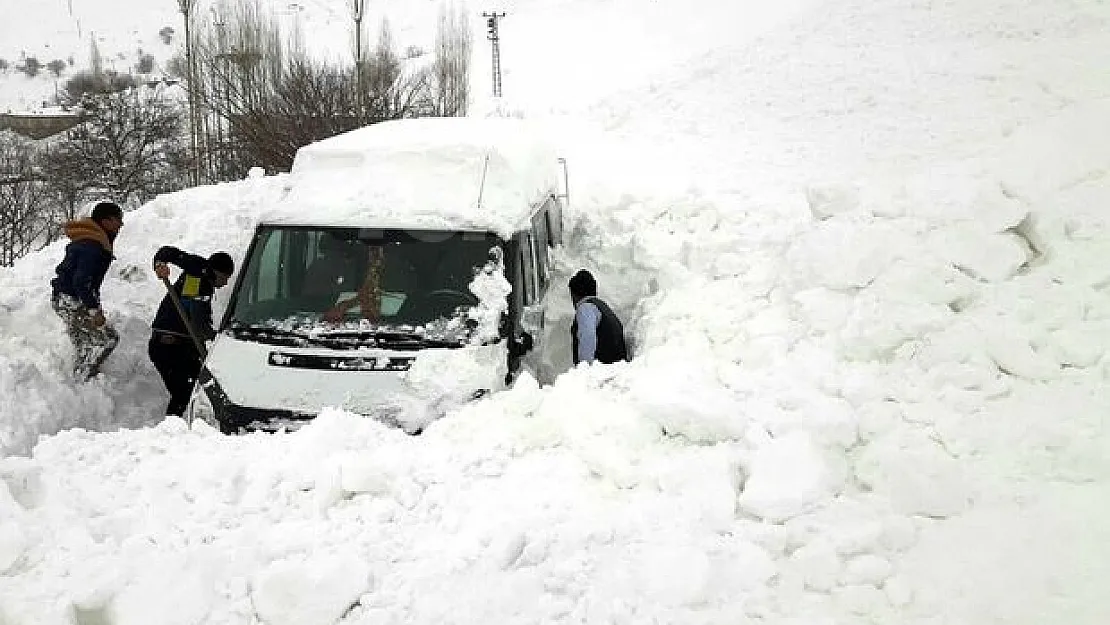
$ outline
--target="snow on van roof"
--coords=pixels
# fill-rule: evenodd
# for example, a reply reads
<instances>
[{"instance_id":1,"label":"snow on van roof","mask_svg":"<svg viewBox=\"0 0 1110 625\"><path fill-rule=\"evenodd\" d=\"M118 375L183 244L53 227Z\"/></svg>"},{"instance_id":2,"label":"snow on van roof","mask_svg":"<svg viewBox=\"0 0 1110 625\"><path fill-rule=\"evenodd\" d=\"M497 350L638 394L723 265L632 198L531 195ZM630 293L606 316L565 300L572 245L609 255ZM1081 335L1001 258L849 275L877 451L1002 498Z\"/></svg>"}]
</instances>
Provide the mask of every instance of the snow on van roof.
<instances>
[{"instance_id":1,"label":"snow on van roof","mask_svg":"<svg viewBox=\"0 0 1110 625\"><path fill-rule=\"evenodd\" d=\"M289 191L278 204L261 216L262 224L418 228L491 231L506 236L523 223L531 206L556 189L557 156L537 128L521 120L504 118L422 118L382 122L308 145L299 149L289 178Z\"/></svg>"}]
</instances>

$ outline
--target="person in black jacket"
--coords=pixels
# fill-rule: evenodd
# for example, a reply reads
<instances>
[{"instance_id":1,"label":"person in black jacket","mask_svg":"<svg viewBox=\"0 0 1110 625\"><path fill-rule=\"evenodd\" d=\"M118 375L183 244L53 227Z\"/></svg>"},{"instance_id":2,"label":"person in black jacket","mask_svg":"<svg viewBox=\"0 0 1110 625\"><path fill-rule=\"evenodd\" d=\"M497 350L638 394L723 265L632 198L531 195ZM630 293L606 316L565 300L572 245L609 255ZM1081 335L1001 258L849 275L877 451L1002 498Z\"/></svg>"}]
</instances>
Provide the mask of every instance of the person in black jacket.
<instances>
[{"instance_id":1,"label":"person in black jacket","mask_svg":"<svg viewBox=\"0 0 1110 625\"><path fill-rule=\"evenodd\" d=\"M113 243L123 224L123 213L119 205L106 201L95 205L90 218L72 221L64 224L64 232L71 241L66 247L64 259L56 268L56 275L52 280L52 307L64 322L75 351L73 374L82 383L96 376L100 367L118 344L119 335L107 322L101 306L100 287L113 259Z\"/></svg>"},{"instance_id":2,"label":"person in black jacket","mask_svg":"<svg viewBox=\"0 0 1110 625\"><path fill-rule=\"evenodd\" d=\"M580 362L594 362L611 363L628 359L623 326L620 320L606 303L597 297L597 287L595 279L588 270L580 270L569 280L569 289L575 309L575 319L571 328L573 362L576 366Z\"/></svg>"},{"instance_id":3,"label":"person in black jacket","mask_svg":"<svg viewBox=\"0 0 1110 625\"><path fill-rule=\"evenodd\" d=\"M215 289L225 286L234 270L234 262L226 252L216 252L206 259L170 246L164 246L158 250L153 260L155 272L160 279L170 277L170 263L183 270L173 287L194 329L200 334L199 339L208 341L215 336L212 320L211 300ZM163 299L152 324L152 334L148 346L149 357L162 378L171 398L166 410L167 415L181 416L186 408L192 388L201 368L201 357L184 323L168 293Z\"/></svg>"}]
</instances>

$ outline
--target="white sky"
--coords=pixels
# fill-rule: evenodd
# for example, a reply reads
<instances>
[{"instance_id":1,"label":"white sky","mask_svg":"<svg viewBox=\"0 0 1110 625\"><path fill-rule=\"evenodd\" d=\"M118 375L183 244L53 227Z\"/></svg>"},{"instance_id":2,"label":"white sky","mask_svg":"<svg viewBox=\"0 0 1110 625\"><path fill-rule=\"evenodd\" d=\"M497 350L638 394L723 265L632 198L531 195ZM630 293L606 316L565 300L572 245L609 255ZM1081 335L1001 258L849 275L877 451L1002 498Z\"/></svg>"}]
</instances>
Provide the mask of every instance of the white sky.
<instances>
[{"instance_id":1,"label":"white sky","mask_svg":"<svg viewBox=\"0 0 1110 625\"><path fill-rule=\"evenodd\" d=\"M499 110L558 126L570 168L569 241L558 257L557 289L577 267L589 267L635 339L636 359L626 365L575 369L542 388L527 382L441 419L416 438L332 409L295 435L226 437L155 417L166 399L144 349L159 291L148 262L158 245L175 244L205 255L222 247L241 259L253 221L280 196L287 177L259 178L165 196L129 214L104 291L105 306L124 338L101 380L77 389L65 380L70 348L47 302L48 280L62 252L57 244L0 273L0 491L0 621L6 624L457 623L973 623L1102 625L1110 620L1110 526L1104 523L1110 499L1110 264L1110 150L1103 138L1110 113L1110 7L1062 0L751 2L529 0L504 5L505 101L488 103L485 66L475 66L476 111ZM162 26L117 3L78 0L87 14L137 20L111 36L121 41ZM313 37L334 46L342 5L317 0L302 11ZM32 3L0 39L58 31L45 4ZM552 340L564 341L571 308L556 297L547 325ZM389 4L399 23L435 13L429 2ZM489 53L478 23L476 53Z\"/></svg>"}]
</instances>

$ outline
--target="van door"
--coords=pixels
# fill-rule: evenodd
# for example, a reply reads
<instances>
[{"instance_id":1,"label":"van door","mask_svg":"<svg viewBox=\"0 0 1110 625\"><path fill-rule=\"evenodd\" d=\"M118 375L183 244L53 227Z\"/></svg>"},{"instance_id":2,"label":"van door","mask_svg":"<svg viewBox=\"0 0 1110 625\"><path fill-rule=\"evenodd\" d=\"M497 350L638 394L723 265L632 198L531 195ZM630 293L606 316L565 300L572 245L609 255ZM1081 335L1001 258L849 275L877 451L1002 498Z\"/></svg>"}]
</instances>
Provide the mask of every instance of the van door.
<instances>
[{"instance_id":1,"label":"van door","mask_svg":"<svg viewBox=\"0 0 1110 625\"><path fill-rule=\"evenodd\" d=\"M523 257L525 249L531 254L531 263L526 258L522 264L526 268L530 265L533 271L532 283L535 288L535 297L532 304L524 309L526 314L521 317L526 323L526 330L533 335L534 349L526 361L530 369L541 383L550 384L558 372L566 369L562 361L570 358L569 325L566 329L553 322L559 316L551 314L562 304L569 305L569 296L553 282L552 256L556 241L551 223L552 216L550 210L553 202L549 201L533 216L530 230L521 245ZM561 296L566 302L559 302Z\"/></svg>"},{"instance_id":2,"label":"van door","mask_svg":"<svg viewBox=\"0 0 1110 625\"><path fill-rule=\"evenodd\" d=\"M507 268L512 270L513 293L511 296L514 301L510 303L510 314L514 313L512 303L518 303L519 316L514 316L514 324L518 330L513 335L528 334L532 340L532 348L517 360L515 364L531 373L535 378L540 379L539 367L543 361L542 354L543 349L542 344L546 321L544 317L539 288L534 243L530 231L526 230L517 234L513 239L513 256ZM510 370L515 362L510 359Z\"/></svg>"},{"instance_id":3,"label":"van door","mask_svg":"<svg viewBox=\"0 0 1110 625\"><path fill-rule=\"evenodd\" d=\"M544 290L541 285L541 272L537 264L536 243L530 231L526 231L520 235L520 264L522 271L523 305L521 319L522 330L531 334L538 349L545 325L545 317L543 313L543 304ZM533 353L540 350L534 348Z\"/></svg>"}]
</instances>

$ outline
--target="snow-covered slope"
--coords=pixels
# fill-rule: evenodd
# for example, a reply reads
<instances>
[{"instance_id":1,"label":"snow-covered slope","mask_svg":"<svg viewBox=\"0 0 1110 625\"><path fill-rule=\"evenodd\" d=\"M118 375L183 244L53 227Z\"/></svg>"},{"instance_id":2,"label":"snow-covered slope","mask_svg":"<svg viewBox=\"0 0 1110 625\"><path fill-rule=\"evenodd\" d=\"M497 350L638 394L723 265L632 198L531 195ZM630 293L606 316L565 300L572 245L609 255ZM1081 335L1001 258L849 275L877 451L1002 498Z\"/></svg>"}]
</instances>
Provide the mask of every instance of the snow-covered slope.
<instances>
[{"instance_id":1,"label":"snow-covered slope","mask_svg":"<svg viewBox=\"0 0 1110 625\"><path fill-rule=\"evenodd\" d=\"M0 0L0 58L10 62L9 70L0 72L0 112L35 109L54 96L57 90L74 72L89 69L93 41L101 57L103 68L125 74L133 72L142 55L154 57L154 77L162 76L168 69L168 60L183 52L184 20L176 0ZM351 58L351 13L348 0L303 0L295 3L278 0L257 0L257 5L272 14L287 33L304 32L310 52L329 59ZM364 20L375 37L382 19L388 19L394 43L402 54L411 46L430 53L441 3L437 0L385 0L366 4ZM208 29L234 11L239 0L195 0L194 24ZM34 79L15 69L27 57L35 57L44 67ZM58 77L45 68L46 64L57 59L68 63Z\"/></svg>"},{"instance_id":2,"label":"snow-covered slope","mask_svg":"<svg viewBox=\"0 0 1110 625\"><path fill-rule=\"evenodd\" d=\"M524 383L438 422L416 439L334 411L295 435L227 437L174 422L108 434L69 430L40 442L31 458L0 459L0 623L461 623L516 622L1102 624L1110 619L1103 583L1110 573L1110 536L1101 523L1110 500L1109 359L1110 330L1110 149L1101 137L1110 114L1108 7L1065 0L830 2L764 12L758 4L696 3L698 20L679 2L570 3L532 0L512 7L520 31L581 20L609 36L605 46L644 46L636 20L674 15L670 54L622 74L624 55L583 55L599 38L577 40L567 29L505 45L506 80L565 55L618 78L610 90L565 92L541 82L500 106L527 115L558 112L571 168L572 231L557 278L589 266L635 335L636 359L627 365L575 369L544 389ZM97 429L152 422L161 397L141 351L145 325L160 294L145 265L157 244L175 242L200 251L243 249L244 225L279 187L268 178L169 195L129 215L106 292L128 337L99 388L73 389L60 381L67 349L44 298L57 245L0 274L0 394L0 433L9 452L25 452L35 434L81 423ZM753 29L728 40L724 25L751 12ZM643 18L607 10L643 8ZM570 321L565 302L554 326Z\"/></svg>"},{"instance_id":3,"label":"snow-covered slope","mask_svg":"<svg viewBox=\"0 0 1110 625\"><path fill-rule=\"evenodd\" d=\"M180 37L173 37L168 45L159 36L159 31L166 27L174 29L178 35L183 32L176 2L139 2L131 0L104 2L85 0L0 0L0 13L5 17L0 23L0 56L11 66L0 74L0 112L33 110L41 107L44 101L50 101L73 73L90 67L90 53L95 41L104 68L125 74L132 72L141 55L152 55L159 71L173 54ZM32 78L16 69L28 57L36 58L42 65L41 73ZM56 59L66 64L60 75L53 74L45 66Z\"/></svg>"}]
</instances>

